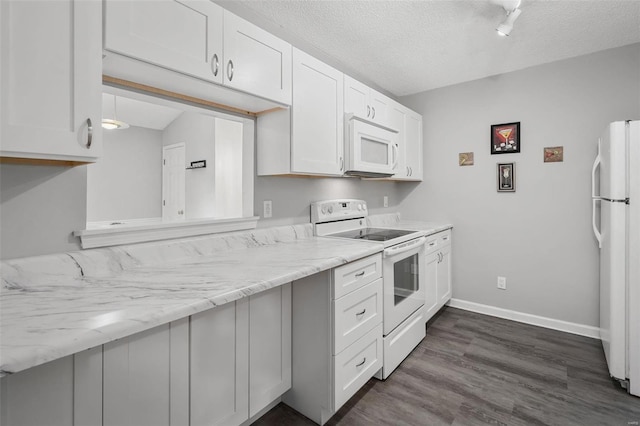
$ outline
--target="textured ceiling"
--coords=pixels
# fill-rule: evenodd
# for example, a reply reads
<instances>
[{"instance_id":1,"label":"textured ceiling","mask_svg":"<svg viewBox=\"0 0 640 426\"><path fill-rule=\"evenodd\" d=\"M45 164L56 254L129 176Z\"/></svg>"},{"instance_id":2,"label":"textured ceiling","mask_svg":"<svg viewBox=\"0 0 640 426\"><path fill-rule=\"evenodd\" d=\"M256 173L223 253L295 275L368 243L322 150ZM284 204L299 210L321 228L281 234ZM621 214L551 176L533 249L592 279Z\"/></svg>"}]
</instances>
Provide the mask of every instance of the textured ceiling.
<instances>
[{"instance_id":1,"label":"textured ceiling","mask_svg":"<svg viewBox=\"0 0 640 426\"><path fill-rule=\"evenodd\" d=\"M235 0L218 1L222 6L303 49L334 60L334 65L397 96L406 95L620 46L640 42L640 0L623 1L613 0L523 0L520 14L509 37L499 37L494 29L506 17L503 8L495 3L499 0L345 1L292 0Z\"/></svg>"}]
</instances>

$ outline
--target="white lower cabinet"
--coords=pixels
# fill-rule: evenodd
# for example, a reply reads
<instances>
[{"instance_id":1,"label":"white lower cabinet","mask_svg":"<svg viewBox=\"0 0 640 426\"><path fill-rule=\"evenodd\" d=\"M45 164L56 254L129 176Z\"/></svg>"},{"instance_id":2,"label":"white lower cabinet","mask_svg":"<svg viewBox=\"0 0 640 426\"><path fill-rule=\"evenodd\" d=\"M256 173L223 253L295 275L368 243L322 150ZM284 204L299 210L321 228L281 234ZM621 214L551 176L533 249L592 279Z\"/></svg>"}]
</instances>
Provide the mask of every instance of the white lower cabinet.
<instances>
[{"instance_id":1,"label":"white lower cabinet","mask_svg":"<svg viewBox=\"0 0 640 426\"><path fill-rule=\"evenodd\" d=\"M188 380L188 359L186 352L177 357L172 357L172 346L177 344L173 340L174 335L183 334L187 336L189 332L187 319L168 324L122 339L103 345L103 426L129 425L148 426L172 425L171 413L177 410L184 415L173 424L182 424L188 420L188 408L182 405L185 401L181 399L174 401L171 397L171 387L180 382Z\"/></svg>"},{"instance_id":2,"label":"white lower cabinet","mask_svg":"<svg viewBox=\"0 0 640 426\"><path fill-rule=\"evenodd\" d=\"M383 356L382 317L382 287L381 254L376 255L301 279L292 284L292 389L281 397L285 403L319 424L323 424L372 377L382 368Z\"/></svg>"},{"instance_id":3,"label":"white lower cabinet","mask_svg":"<svg viewBox=\"0 0 640 426\"><path fill-rule=\"evenodd\" d=\"M251 296L249 300L249 408L249 416L253 417L264 408L291 388L291 283Z\"/></svg>"},{"instance_id":4,"label":"white lower cabinet","mask_svg":"<svg viewBox=\"0 0 640 426\"><path fill-rule=\"evenodd\" d=\"M227 424L239 424L248 419L249 409L249 346L248 299L243 299L191 316L190 379L190 409L192 426Z\"/></svg>"},{"instance_id":5,"label":"white lower cabinet","mask_svg":"<svg viewBox=\"0 0 640 426\"><path fill-rule=\"evenodd\" d=\"M102 425L102 347L97 347L7 376L0 379L0 424L15 426L66 426L70 425L95 426Z\"/></svg>"},{"instance_id":6,"label":"white lower cabinet","mask_svg":"<svg viewBox=\"0 0 640 426\"><path fill-rule=\"evenodd\" d=\"M424 321L426 322L430 319L450 300L452 295L451 260L451 239L452 237L451 230L446 230L432 235L427 238L426 246L427 248L425 264L425 284L426 298L424 310Z\"/></svg>"},{"instance_id":7,"label":"white lower cabinet","mask_svg":"<svg viewBox=\"0 0 640 426\"><path fill-rule=\"evenodd\" d=\"M15 426L89 426L134 425L138 426L185 425L240 425L276 400L291 387L291 284L287 284L119 340L20 372L0 379L0 424Z\"/></svg>"}]
</instances>

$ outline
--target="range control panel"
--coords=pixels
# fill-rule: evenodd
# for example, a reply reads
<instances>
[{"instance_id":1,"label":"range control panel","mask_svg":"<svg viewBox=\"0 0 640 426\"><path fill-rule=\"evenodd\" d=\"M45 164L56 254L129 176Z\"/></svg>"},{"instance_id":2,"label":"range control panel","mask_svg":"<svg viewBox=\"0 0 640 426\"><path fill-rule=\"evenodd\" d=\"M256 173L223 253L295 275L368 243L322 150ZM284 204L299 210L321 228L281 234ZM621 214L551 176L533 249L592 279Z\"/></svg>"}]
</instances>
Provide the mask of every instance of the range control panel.
<instances>
[{"instance_id":1,"label":"range control panel","mask_svg":"<svg viewBox=\"0 0 640 426\"><path fill-rule=\"evenodd\" d=\"M311 222L314 224L349 219L366 217L368 213L366 202L364 200L350 199L336 199L334 200L330 200L315 202L311 204Z\"/></svg>"}]
</instances>

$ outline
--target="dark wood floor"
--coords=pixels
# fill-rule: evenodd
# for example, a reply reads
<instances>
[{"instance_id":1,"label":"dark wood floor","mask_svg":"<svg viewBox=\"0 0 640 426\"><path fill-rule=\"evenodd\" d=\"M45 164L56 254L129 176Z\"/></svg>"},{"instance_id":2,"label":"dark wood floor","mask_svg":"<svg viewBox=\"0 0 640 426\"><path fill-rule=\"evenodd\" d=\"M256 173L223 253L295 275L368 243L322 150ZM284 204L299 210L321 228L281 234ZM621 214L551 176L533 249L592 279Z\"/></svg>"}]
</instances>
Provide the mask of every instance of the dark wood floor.
<instances>
[{"instance_id":1,"label":"dark wood floor","mask_svg":"<svg viewBox=\"0 0 640 426\"><path fill-rule=\"evenodd\" d=\"M609 378L600 341L447 307L427 328L427 336L394 373L384 382L372 379L329 421L330 425L572 425L638 425L640 421L640 399L629 395ZM315 424L282 403L253 424L258 425L310 425Z\"/></svg>"}]
</instances>

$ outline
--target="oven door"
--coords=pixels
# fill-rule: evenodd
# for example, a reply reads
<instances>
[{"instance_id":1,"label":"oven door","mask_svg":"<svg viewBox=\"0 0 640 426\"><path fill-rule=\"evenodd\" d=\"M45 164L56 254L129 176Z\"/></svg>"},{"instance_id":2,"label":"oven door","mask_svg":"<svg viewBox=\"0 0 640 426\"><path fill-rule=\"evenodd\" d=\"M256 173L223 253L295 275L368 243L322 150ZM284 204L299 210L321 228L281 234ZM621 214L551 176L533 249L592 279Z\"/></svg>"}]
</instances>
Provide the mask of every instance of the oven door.
<instances>
[{"instance_id":1,"label":"oven door","mask_svg":"<svg viewBox=\"0 0 640 426\"><path fill-rule=\"evenodd\" d=\"M383 334L386 336L425 303L425 276L422 267L425 257L425 247L426 237L420 237L384 250L383 265L383 284L384 294L383 303L384 315L383 319L384 327Z\"/></svg>"}]
</instances>

